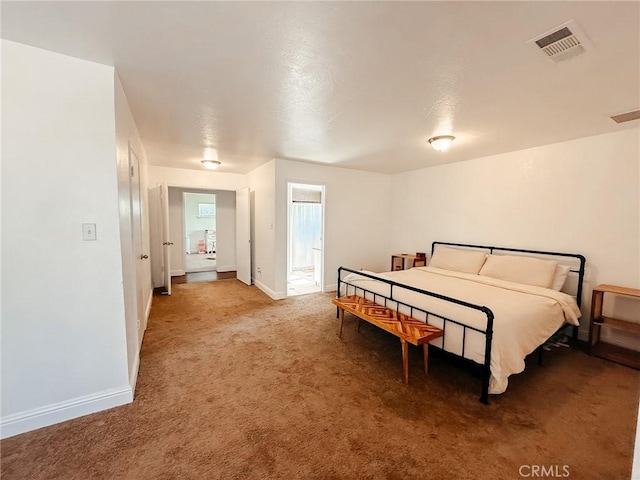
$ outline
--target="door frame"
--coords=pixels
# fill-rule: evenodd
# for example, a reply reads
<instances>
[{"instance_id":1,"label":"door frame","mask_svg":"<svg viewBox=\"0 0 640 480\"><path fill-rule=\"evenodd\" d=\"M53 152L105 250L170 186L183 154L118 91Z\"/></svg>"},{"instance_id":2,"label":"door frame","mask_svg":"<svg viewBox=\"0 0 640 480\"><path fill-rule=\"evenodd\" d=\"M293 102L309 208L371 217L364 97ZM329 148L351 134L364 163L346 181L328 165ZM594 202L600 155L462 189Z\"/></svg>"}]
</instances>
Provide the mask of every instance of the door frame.
<instances>
[{"instance_id":1,"label":"door frame","mask_svg":"<svg viewBox=\"0 0 640 480\"><path fill-rule=\"evenodd\" d=\"M324 281L325 277L325 222L326 200L326 184L317 182L298 180L293 180L289 179L287 182L287 217L286 222L287 233L286 283L286 291L288 291L289 278L289 274L291 270L291 218L292 190L294 185L319 187L321 194L321 227L320 225L321 238L320 242L321 246L320 271L320 293L325 291Z\"/></svg>"},{"instance_id":2,"label":"door frame","mask_svg":"<svg viewBox=\"0 0 640 480\"><path fill-rule=\"evenodd\" d=\"M236 278L247 285L252 285L253 281L252 274L251 241L251 192L248 186L236 190Z\"/></svg>"},{"instance_id":3,"label":"door frame","mask_svg":"<svg viewBox=\"0 0 640 480\"><path fill-rule=\"evenodd\" d=\"M162 294L171 295L172 291L171 276L171 246L174 244L171 241L170 218L169 201L169 188L167 183L163 182L160 186L160 200L162 229L162 233L163 271L163 281L165 290Z\"/></svg>"}]
</instances>

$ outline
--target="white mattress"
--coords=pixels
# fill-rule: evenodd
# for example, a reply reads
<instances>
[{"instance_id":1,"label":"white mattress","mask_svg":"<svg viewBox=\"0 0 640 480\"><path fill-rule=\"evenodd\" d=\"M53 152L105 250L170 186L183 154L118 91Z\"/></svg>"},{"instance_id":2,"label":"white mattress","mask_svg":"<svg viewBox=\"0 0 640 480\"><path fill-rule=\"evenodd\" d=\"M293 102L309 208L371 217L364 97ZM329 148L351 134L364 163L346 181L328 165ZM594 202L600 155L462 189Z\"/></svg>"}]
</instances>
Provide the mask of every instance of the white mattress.
<instances>
[{"instance_id":1,"label":"white mattress","mask_svg":"<svg viewBox=\"0 0 640 480\"><path fill-rule=\"evenodd\" d=\"M407 270L383 273L366 273L396 282L461 300L473 304L490 308L494 315L493 337L491 355L491 373L489 393L498 394L506 391L509 375L523 371L525 366L524 359L566 323L577 325L580 311L574 298L564 293L549 289L505 281L477 275L450 271L431 267L418 267ZM442 329L444 321L438 315L484 330L487 322L485 313L395 286L393 290L393 299L434 313L427 320L422 312L414 311L412 316ZM363 296L363 291L354 291L358 287L389 297L391 288L388 284L356 274L349 274L342 279L351 285L342 285L340 295L355 294ZM447 322L444 338L435 339L432 344L462 357L463 327ZM468 329L464 338L464 357L480 364L484 364L485 335ZM409 310L401 304L400 311L410 315ZM397 304L388 302L387 307L397 309ZM365 294L367 298L374 299L372 294ZM376 302L384 303L379 296Z\"/></svg>"}]
</instances>

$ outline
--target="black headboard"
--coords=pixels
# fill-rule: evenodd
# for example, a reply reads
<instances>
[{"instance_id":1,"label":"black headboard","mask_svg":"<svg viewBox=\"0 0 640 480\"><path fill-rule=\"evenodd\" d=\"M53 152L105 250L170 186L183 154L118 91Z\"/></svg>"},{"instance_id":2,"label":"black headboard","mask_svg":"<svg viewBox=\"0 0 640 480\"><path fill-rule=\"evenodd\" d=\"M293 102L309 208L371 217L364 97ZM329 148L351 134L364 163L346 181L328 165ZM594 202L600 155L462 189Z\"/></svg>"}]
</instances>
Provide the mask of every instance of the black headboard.
<instances>
[{"instance_id":1,"label":"black headboard","mask_svg":"<svg viewBox=\"0 0 640 480\"><path fill-rule=\"evenodd\" d=\"M557 252L522 249L481 245L465 244L446 242L433 241L431 248L431 255L433 255L436 245L442 245L467 248L479 250L487 250L492 254L495 252L508 252L525 253L537 255L552 256L574 259L579 261L579 265L578 269L572 268L569 271L578 275L576 297L576 301L579 307L581 307L583 286L586 260L584 256L580 254L565 253Z\"/></svg>"}]
</instances>

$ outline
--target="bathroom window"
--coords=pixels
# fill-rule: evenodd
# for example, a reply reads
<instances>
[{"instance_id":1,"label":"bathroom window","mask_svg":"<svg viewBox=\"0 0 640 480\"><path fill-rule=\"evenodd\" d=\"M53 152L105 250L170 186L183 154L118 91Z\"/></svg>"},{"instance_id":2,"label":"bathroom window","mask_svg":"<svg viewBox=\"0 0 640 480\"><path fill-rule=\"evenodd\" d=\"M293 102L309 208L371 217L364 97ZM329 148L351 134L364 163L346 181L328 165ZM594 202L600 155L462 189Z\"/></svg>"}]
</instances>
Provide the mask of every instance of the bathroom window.
<instances>
[{"instance_id":1,"label":"bathroom window","mask_svg":"<svg viewBox=\"0 0 640 480\"><path fill-rule=\"evenodd\" d=\"M215 216L215 203L198 203L198 217L211 217Z\"/></svg>"}]
</instances>

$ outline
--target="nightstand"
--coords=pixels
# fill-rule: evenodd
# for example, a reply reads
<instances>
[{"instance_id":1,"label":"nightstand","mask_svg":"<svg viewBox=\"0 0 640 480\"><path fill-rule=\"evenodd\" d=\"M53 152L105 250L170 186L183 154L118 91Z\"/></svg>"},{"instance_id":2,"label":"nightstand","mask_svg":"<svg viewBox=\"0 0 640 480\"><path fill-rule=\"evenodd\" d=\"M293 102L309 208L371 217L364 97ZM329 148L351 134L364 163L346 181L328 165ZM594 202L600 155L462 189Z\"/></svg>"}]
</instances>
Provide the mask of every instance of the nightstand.
<instances>
[{"instance_id":1,"label":"nightstand","mask_svg":"<svg viewBox=\"0 0 640 480\"><path fill-rule=\"evenodd\" d=\"M409 254L405 253L399 254L393 254L391 257L391 271L403 270L417 266L426 266L426 254L419 252L415 254Z\"/></svg>"},{"instance_id":2,"label":"nightstand","mask_svg":"<svg viewBox=\"0 0 640 480\"><path fill-rule=\"evenodd\" d=\"M602 313L605 293L634 297L640 300L640 289L636 289L610 285L599 285L593 289L592 298L589 335L589 353L595 356L613 361L636 369L640 369L640 352L604 342L600 340L602 329L608 329L621 331L636 336L640 346L640 324L638 323L603 316Z\"/></svg>"}]
</instances>

